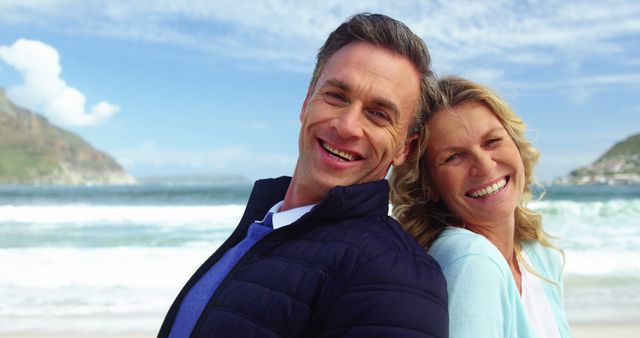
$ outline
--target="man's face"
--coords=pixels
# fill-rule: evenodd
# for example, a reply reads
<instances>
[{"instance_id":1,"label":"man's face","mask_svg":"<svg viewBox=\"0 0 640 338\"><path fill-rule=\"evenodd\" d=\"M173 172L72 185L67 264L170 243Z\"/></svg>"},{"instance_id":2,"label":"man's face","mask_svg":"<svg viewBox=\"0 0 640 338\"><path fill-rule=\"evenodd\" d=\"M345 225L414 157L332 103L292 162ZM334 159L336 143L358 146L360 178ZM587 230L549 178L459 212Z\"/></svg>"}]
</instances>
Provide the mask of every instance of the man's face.
<instances>
[{"instance_id":1,"label":"man's face","mask_svg":"<svg viewBox=\"0 0 640 338\"><path fill-rule=\"evenodd\" d=\"M300 184L306 201L318 202L334 187L376 181L384 178L391 164L398 165L404 162L409 149L408 130L420 96L420 79L419 74L409 60L368 43L353 42L338 50L327 62L314 88L308 93L300 115L302 124L299 141L299 157L294 178L295 184Z\"/></svg>"}]
</instances>

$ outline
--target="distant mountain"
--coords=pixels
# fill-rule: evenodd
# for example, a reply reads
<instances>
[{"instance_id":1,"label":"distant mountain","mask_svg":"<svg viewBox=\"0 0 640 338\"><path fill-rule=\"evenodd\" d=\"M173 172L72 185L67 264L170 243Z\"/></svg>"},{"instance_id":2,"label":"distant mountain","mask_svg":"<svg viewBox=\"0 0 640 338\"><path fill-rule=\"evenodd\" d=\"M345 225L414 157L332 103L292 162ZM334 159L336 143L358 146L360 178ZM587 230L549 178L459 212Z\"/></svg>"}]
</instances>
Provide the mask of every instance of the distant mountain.
<instances>
[{"instance_id":1,"label":"distant mountain","mask_svg":"<svg viewBox=\"0 0 640 338\"><path fill-rule=\"evenodd\" d=\"M624 140L617 143L596 161L591 165L579 168L571 172L569 176L569 182L575 184L640 184L640 133L637 133Z\"/></svg>"},{"instance_id":2,"label":"distant mountain","mask_svg":"<svg viewBox=\"0 0 640 338\"><path fill-rule=\"evenodd\" d=\"M100 151L95 149L79 136L49 123L47 119L39 115L17 106L6 97L4 90L0 88L0 184L132 184L136 182L112 157Z\"/></svg>"},{"instance_id":3,"label":"distant mountain","mask_svg":"<svg viewBox=\"0 0 640 338\"><path fill-rule=\"evenodd\" d=\"M213 185L217 186L240 185L245 185L253 183L247 178L240 175L165 175L163 176L158 176L140 177L139 181L144 184L180 185Z\"/></svg>"},{"instance_id":4,"label":"distant mountain","mask_svg":"<svg viewBox=\"0 0 640 338\"><path fill-rule=\"evenodd\" d=\"M600 162L608 160L635 158L640 157L640 133L637 133L620 142L617 143L600 158L595 162Z\"/></svg>"}]
</instances>

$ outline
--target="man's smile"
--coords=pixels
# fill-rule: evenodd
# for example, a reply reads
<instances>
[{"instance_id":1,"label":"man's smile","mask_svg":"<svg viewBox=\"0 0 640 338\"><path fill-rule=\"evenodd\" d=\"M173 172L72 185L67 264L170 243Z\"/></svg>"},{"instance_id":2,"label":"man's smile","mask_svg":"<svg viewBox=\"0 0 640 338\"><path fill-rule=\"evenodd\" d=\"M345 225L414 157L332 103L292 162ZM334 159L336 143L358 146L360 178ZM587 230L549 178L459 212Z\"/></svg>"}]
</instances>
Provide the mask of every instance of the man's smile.
<instances>
[{"instance_id":1,"label":"man's smile","mask_svg":"<svg viewBox=\"0 0 640 338\"><path fill-rule=\"evenodd\" d=\"M322 148L326 150L330 155L344 161L352 161L356 160L360 158L357 154L351 153L344 151L338 149L331 146L325 142L324 141L320 141Z\"/></svg>"}]
</instances>

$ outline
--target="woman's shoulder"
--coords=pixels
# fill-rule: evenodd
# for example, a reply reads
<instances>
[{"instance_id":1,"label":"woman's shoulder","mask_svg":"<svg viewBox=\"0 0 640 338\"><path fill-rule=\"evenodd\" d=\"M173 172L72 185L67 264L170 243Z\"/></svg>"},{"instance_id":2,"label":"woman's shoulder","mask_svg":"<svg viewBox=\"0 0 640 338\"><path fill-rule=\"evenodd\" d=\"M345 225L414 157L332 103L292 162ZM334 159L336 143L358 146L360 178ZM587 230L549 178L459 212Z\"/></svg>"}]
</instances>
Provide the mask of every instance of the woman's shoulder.
<instances>
[{"instance_id":1,"label":"woman's shoulder","mask_svg":"<svg viewBox=\"0 0 640 338\"><path fill-rule=\"evenodd\" d=\"M500 254L496 247L485 237L465 229L454 227L447 227L434 242L432 246L430 247L429 252L442 253L446 253L450 256L455 257L472 254L477 255L495 256L495 254L500 255Z\"/></svg>"},{"instance_id":2,"label":"woman's shoulder","mask_svg":"<svg viewBox=\"0 0 640 338\"><path fill-rule=\"evenodd\" d=\"M522 244L522 248L526 253L534 269L543 274L546 278L550 278L557 281L558 275L562 274L562 269L564 265L564 258L562 253L560 250L542 245L539 241L524 241Z\"/></svg>"},{"instance_id":3,"label":"woman's shoulder","mask_svg":"<svg viewBox=\"0 0 640 338\"><path fill-rule=\"evenodd\" d=\"M518 298L518 292L505 259L494 245L485 237L461 228L447 228L438 238L428 251L441 266L447 282L447 289L449 297L450 320L456 327L464 324L464 328L452 328L452 332L457 332L456 336L471 336L471 331L484 332L478 336L501 336L503 321L508 321L512 312L513 299Z\"/></svg>"},{"instance_id":4,"label":"woman's shoulder","mask_svg":"<svg viewBox=\"0 0 640 338\"><path fill-rule=\"evenodd\" d=\"M530 240L521 242L523 248L529 256L535 256L545 260L550 260L556 262L562 261L562 254L560 250L553 247L549 247L542 244L538 241Z\"/></svg>"},{"instance_id":5,"label":"woman's shoulder","mask_svg":"<svg viewBox=\"0 0 640 338\"><path fill-rule=\"evenodd\" d=\"M489 262L496 266L499 270L509 269L504 258L496 247L485 237L465 229L454 227L448 227L434 242L430 248L428 253L439 263L443 269L457 262L466 260L483 261Z\"/></svg>"}]
</instances>

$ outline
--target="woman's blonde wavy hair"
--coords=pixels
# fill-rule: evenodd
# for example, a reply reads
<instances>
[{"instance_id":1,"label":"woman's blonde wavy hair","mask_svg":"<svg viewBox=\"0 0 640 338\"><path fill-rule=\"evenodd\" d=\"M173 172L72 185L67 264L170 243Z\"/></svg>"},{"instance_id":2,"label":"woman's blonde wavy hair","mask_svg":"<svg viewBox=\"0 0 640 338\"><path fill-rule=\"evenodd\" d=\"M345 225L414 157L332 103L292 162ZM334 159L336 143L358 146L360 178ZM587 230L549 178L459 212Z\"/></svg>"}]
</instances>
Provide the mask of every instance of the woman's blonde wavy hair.
<instances>
[{"instance_id":1,"label":"woman's blonde wavy hair","mask_svg":"<svg viewBox=\"0 0 640 338\"><path fill-rule=\"evenodd\" d=\"M435 201L430 198L433 187L426 165L426 151L428 139L428 124L430 119L441 111L448 110L468 102L480 102L492 111L500 121L518 148L524 165L525 185L523 194L515 210L515 229L514 242L519 256L522 241L533 240L549 247L554 247L543 230L541 215L526 206L532 197L530 186L533 182L533 169L539 158L540 154L525 137L526 126L505 101L485 86L459 77L449 76L438 81L439 93L432 103L426 118L426 127L422 129L417 149L410 154L405 164L393 169L390 179L391 191L390 197L393 213L408 233L412 235L423 247L428 248L447 226L464 226L464 222L449 211L441 200Z\"/></svg>"}]
</instances>

